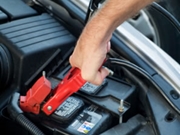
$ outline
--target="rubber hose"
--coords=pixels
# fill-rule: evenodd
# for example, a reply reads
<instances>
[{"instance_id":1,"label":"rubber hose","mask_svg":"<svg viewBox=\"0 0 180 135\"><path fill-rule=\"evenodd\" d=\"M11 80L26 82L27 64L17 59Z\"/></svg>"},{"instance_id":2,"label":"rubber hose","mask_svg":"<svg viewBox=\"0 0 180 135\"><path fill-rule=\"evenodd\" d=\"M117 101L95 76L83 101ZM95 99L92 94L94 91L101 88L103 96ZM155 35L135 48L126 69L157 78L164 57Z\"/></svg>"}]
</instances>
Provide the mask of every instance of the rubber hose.
<instances>
[{"instance_id":1,"label":"rubber hose","mask_svg":"<svg viewBox=\"0 0 180 135\"><path fill-rule=\"evenodd\" d=\"M7 109L8 109L8 111L12 119L14 120L23 127L27 130L33 135L44 135L46 134L42 133L42 131L28 119L23 115L23 112L19 106L19 100L20 94L17 92L15 92L12 96L11 101L10 99L10 103Z\"/></svg>"},{"instance_id":2,"label":"rubber hose","mask_svg":"<svg viewBox=\"0 0 180 135\"><path fill-rule=\"evenodd\" d=\"M30 121L22 114L19 114L17 118L16 119L16 120L20 125L24 127L33 135L43 135L45 134L41 132L43 131L41 131Z\"/></svg>"}]
</instances>

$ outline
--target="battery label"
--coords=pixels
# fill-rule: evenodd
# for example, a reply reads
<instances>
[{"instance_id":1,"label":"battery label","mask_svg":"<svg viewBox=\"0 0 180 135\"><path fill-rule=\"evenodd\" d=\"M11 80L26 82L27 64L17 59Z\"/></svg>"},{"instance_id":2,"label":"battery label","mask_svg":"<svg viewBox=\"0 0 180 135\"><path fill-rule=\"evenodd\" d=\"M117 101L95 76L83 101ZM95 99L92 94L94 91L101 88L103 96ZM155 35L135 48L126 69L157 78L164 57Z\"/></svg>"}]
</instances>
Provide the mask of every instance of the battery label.
<instances>
[{"instance_id":1,"label":"battery label","mask_svg":"<svg viewBox=\"0 0 180 135\"><path fill-rule=\"evenodd\" d=\"M94 127L94 124L86 121L78 128L78 131L83 133L86 134Z\"/></svg>"},{"instance_id":2,"label":"battery label","mask_svg":"<svg viewBox=\"0 0 180 135\"><path fill-rule=\"evenodd\" d=\"M95 94L105 85L107 81L105 79L102 84L103 85L97 86L99 85L90 84L92 83L87 82L81 87L80 91L82 91L89 94Z\"/></svg>"},{"instance_id":3,"label":"battery label","mask_svg":"<svg viewBox=\"0 0 180 135\"><path fill-rule=\"evenodd\" d=\"M102 116L100 113L99 115L97 110L98 108L99 107L92 105L90 106L83 111L83 112L78 115L74 122L70 125L71 127L79 132L86 134L88 134L89 131L92 130L95 125L101 120Z\"/></svg>"},{"instance_id":4,"label":"battery label","mask_svg":"<svg viewBox=\"0 0 180 135\"><path fill-rule=\"evenodd\" d=\"M69 119L76 111L77 113L77 111L81 106L82 108L83 102L83 101L77 98L70 96L72 97L68 97L57 109L54 113L55 116L62 120L64 120Z\"/></svg>"}]
</instances>

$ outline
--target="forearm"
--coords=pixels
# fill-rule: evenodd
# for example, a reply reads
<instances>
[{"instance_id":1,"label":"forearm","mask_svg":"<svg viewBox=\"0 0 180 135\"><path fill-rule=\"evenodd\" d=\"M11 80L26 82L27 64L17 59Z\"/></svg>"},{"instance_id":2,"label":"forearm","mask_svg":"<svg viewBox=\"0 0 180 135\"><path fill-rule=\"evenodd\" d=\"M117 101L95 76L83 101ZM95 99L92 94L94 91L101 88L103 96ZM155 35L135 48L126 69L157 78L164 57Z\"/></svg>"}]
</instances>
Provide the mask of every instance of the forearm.
<instances>
[{"instance_id":1,"label":"forearm","mask_svg":"<svg viewBox=\"0 0 180 135\"><path fill-rule=\"evenodd\" d=\"M117 26L118 26L127 19L135 14L141 9L152 2L154 0L107 0L107 1L101 8L101 10L94 15L85 28L81 36L83 36L90 37L86 40L92 40L94 41L94 45L98 44L98 42L106 42L107 39L109 39L110 34L114 31Z\"/></svg>"},{"instance_id":2,"label":"forearm","mask_svg":"<svg viewBox=\"0 0 180 135\"><path fill-rule=\"evenodd\" d=\"M103 5L101 9L96 15L93 19L92 22L96 21L95 19L101 20L108 24L108 26L110 26L111 27L107 29L112 29L112 31L120 24L129 18L133 16L141 9L152 2L154 1L152 0L107 0L105 4Z\"/></svg>"},{"instance_id":3,"label":"forearm","mask_svg":"<svg viewBox=\"0 0 180 135\"><path fill-rule=\"evenodd\" d=\"M77 67L81 69L81 74L83 78L84 79L92 83L97 84L101 84L105 77L109 74L108 70L104 68L99 68L101 67L103 62L106 57L107 53L110 49L110 42L111 35L118 25L119 25L127 19L137 13L140 9L144 7L153 1L154 0L107 0L107 1L101 8L89 21L85 27L78 41L73 53L70 58L70 62L72 66Z\"/></svg>"}]
</instances>

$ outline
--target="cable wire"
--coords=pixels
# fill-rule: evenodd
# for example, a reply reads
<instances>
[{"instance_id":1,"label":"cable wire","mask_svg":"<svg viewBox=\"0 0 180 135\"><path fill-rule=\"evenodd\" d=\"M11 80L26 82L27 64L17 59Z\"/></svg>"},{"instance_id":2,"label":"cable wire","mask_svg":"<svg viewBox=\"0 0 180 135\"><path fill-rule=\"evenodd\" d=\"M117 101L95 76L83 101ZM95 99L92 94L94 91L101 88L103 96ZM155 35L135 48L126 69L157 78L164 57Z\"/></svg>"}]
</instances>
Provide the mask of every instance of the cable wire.
<instances>
[{"instance_id":1,"label":"cable wire","mask_svg":"<svg viewBox=\"0 0 180 135\"><path fill-rule=\"evenodd\" d=\"M120 59L114 58L109 58L107 62L107 63L109 62L111 64L116 64L120 66L126 67L134 70L142 75L148 80L149 80L150 83L158 89L158 90L164 97L167 101L172 107L172 108L178 112L180 115L180 111L169 99L160 87L153 79L151 75L143 69L132 63L128 61Z\"/></svg>"}]
</instances>

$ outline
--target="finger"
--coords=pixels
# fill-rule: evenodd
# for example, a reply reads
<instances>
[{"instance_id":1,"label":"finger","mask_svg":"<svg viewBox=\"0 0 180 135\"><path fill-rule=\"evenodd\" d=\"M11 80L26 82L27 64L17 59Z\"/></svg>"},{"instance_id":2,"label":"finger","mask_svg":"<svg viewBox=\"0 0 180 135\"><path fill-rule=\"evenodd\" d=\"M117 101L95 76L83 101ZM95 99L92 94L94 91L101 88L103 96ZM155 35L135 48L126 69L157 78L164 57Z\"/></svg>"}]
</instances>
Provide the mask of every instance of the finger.
<instances>
[{"instance_id":1,"label":"finger","mask_svg":"<svg viewBox=\"0 0 180 135\"><path fill-rule=\"evenodd\" d=\"M100 69L97 73L97 75L96 75L94 80L93 80L90 82L96 85L101 85L103 81L109 74L109 70L106 68L103 67L101 68Z\"/></svg>"},{"instance_id":2,"label":"finger","mask_svg":"<svg viewBox=\"0 0 180 135\"><path fill-rule=\"evenodd\" d=\"M69 62L72 67L79 67L77 68L81 67L78 65L79 63L78 59L75 60L73 54L69 57Z\"/></svg>"}]
</instances>

